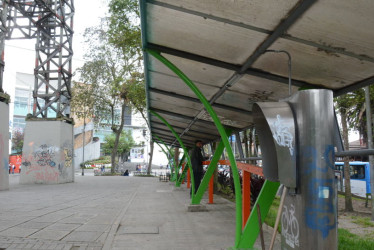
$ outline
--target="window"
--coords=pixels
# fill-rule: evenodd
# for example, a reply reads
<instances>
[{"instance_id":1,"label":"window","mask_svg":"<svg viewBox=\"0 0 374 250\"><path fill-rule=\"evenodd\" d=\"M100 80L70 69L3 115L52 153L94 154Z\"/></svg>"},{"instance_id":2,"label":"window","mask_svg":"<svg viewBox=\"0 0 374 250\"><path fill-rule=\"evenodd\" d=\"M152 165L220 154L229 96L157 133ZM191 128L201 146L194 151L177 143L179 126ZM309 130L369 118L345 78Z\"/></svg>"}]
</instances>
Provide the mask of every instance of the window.
<instances>
[{"instance_id":1,"label":"window","mask_svg":"<svg viewBox=\"0 0 374 250\"><path fill-rule=\"evenodd\" d=\"M365 166L363 165L350 165L350 173L351 179L365 179ZM335 170L342 171L343 173L343 179L344 177L344 165L336 165L335 168Z\"/></svg>"},{"instance_id":2,"label":"window","mask_svg":"<svg viewBox=\"0 0 374 250\"><path fill-rule=\"evenodd\" d=\"M23 130L25 128L26 124L25 118L14 117L13 120L13 129L21 129Z\"/></svg>"}]
</instances>

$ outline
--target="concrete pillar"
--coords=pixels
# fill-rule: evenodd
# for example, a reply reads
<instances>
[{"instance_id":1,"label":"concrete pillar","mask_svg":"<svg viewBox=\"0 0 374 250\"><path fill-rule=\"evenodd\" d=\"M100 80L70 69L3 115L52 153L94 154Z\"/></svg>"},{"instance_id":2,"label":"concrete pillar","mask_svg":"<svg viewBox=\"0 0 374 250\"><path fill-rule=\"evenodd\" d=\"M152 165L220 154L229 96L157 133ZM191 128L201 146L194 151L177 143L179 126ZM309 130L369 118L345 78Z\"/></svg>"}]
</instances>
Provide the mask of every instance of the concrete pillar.
<instances>
[{"instance_id":1,"label":"concrete pillar","mask_svg":"<svg viewBox=\"0 0 374 250\"><path fill-rule=\"evenodd\" d=\"M73 145L73 125L59 120L54 121L34 120L27 120L26 124L22 160L22 168L20 182L22 184L59 184L63 183L74 182Z\"/></svg>"},{"instance_id":2,"label":"concrete pillar","mask_svg":"<svg viewBox=\"0 0 374 250\"><path fill-rule=\"evenodd\" d=\"M9 188L9 171L8 167L9 153L9 107L7 103L3 102L0 101L0 117L1 115L0 124L0 191L3 190L8 190Z\"/></svg>"},{"instance_id":3,"label":"concrete pillar","mask_svg":"<svg viewBox=\"0 0 374 250\"><path fill-rule=\"evenodd\" d=\"M294 112L297 122L297 128L298 134L297 143L298 147L297 154L298 186L296 194L287 194L285 200L281 216L282 230L282 249L292 250L301 249L305 250L312 249L326 250L337 249L337 216L336 201L337 197L334 179L334 127L333 96L332 91L326 90L308 90L304 91L300 91L290 98L289 102Z\"/></svg>"}]
</instances>

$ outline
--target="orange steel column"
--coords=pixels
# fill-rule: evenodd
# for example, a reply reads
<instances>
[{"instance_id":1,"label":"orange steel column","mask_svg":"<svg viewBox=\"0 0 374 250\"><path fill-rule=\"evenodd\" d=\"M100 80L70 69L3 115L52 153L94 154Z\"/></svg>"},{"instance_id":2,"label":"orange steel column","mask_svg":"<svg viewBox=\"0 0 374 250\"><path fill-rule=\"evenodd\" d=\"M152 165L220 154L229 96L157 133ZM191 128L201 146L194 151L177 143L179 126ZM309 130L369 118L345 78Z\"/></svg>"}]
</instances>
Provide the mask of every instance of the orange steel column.
<instances>
[{"instance_id":1,"label":"orange steel column","mask_svg":"<svg viewBox=\"0 0 374 250\"><path fill-rule=\"evenodd\" d=\"M213 204L213 197L214 181L214 176L213 174L209 182L209 204Z\"/></svg>"},{"instance_id":2,"label":"orange steel column","mask_svg":"<svg viewBox=\"0 0 374 250\"><path fill-rule=\"evenodd\" d=\"M249 217L250 213L251 204L250 186L250 177L251 173L243 170L242 190L242 214L243 221L242 226L244 228Z\"/></svg>"},{"instance_id":3,"label":"orange steel column","mask_svg":"<svg viewBox=\"0 0 374 250\"><path fill-rule=\"evenodd\" d=\"M190 169L188 169L187 172L187 188L190 188L190 179L191 181L190 173Z\"/></svg>"}]
</instances>

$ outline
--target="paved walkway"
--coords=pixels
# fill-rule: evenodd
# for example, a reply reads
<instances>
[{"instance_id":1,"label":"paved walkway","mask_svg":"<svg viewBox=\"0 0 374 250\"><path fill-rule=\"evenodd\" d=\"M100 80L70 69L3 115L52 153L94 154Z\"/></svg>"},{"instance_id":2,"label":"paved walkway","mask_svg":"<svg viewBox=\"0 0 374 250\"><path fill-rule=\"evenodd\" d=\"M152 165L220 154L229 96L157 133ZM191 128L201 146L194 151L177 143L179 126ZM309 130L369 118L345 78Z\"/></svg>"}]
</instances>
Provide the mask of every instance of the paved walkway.
<instances>
[{"instance_id":1,"label":"paved walkway","mask_svg":"<svg viewBox=\"0 0 374 250\"><path fill-rule=\"evenodd\" d=\"M179 190L175 189L171 183L159 182L157 178L116 176L118 177L93 176L88 173L84 176L77 175L74 183L55 185L18 185L19 174L10 176L10 190L0 192L0 249L64 249L69 250L84 249L226 249L233 246L235 238L235 204L215 195L215 204L207 205L209 212L187 212L187 206L189 202L189 192L184 186ZM265 237L270 238L269 229L265 231ZM203 199L202 204L206 203L208 199Z\"/></svg>"}]
</instances>

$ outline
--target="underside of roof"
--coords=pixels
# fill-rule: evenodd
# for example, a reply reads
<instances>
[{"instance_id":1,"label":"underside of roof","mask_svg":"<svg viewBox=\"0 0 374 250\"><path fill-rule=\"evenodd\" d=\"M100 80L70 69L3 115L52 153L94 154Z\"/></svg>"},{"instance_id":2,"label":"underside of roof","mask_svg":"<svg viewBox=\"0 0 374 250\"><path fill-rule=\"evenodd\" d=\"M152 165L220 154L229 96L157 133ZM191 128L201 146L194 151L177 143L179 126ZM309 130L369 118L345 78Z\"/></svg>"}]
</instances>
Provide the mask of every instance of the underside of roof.
<instances>
[{"instance_id":1,"label":"underside of roof","mask_svg":"<svg viewBox=\"0 0 374 250\"><path fill-rule=\"evenodd\" d=\"M252 107L255 102L270 101L278 101L289 96L289 54L291 58L292 85L291 92L295 93L301 88L324 88L333 90L335 96L366 86L374 82L374 33L372 27L374 20L374 2L370 1L331 0L327 1L306 0L302 1L246 0L231 1L223 0L145 0L141 4L143 48L159 52L189 77L209 101L224 126L239 131L252 125ZM192 146L197 138L205 143L217 140L220 136L210 116L192 90L176 75L162 63L147 53L145 61L148 108L162 116L177 132L186 146ZM151 133L167 144L179 145L167 126L155 116L150 114Z\"/></svg>"}]
</instances>

